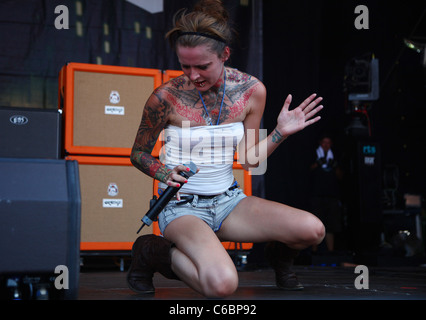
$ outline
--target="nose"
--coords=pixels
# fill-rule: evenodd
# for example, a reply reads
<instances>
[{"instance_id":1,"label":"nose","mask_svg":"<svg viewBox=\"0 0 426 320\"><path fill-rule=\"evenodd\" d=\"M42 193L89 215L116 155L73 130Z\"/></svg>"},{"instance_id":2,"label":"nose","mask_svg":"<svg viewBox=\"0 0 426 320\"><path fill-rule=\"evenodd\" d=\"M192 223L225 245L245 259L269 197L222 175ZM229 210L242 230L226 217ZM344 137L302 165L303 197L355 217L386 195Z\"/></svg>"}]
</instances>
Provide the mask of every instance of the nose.
<instances>
[{"instance_id":1,"label":"nose","mask_svg":"<svg viewBox=\"0 0 426 320\"><path fill-rule=\"evenodd\" d=\"M194 81L198 79L199 78L199 74L194 68L190 68L188 72L189 72L188 76L191 81Z\"/></svg>"}]
</instances>

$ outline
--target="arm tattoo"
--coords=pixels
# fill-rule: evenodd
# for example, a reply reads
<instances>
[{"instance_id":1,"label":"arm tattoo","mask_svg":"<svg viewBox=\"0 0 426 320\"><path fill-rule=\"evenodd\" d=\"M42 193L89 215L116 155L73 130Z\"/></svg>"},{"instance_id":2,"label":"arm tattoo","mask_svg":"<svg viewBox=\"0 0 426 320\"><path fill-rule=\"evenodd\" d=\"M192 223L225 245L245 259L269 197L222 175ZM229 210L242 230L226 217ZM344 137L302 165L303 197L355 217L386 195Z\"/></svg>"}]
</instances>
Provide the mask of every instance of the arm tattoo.
<instances>
[{"instance_id":1,"label":"arm tattoo","mask_svg":"<svg viewBox=\"0 0 426 320\"><path fill-rule=\"evenodd\" d=\"M167 180L171 170L166 168L159 160L151 155L151 153L159 136L167 121L171 108L170 104L162 97L162 93L158 90L149 98L144 108L143 115L132 150L130 158L133 165L146 174L154 178L163 182Z\"/></svg>"},{"instance_id":2,"label":"arm tattoo","mask_svg":"<svg viewBox=\"0 0 426 320\"><path fill-rule=\"evenodd\" d=\"M283 141L284 139L284 138L280 132L276 129L275 128L274 133L273 131L271 138L272 136L272 142L277 143L277 144Z\"/></svg>"},{"instance_id":3,"label":"arm tattoo","mask_svg":"<svg viewBox=\"0 0 426 320\"><path fill-rule=\"evenodd\" d=\"M131 157L131 161L134 166L143 172L157 180L164 182L166 182L168 178L170 173L172 170L166 168L157 158L153 157L150 153L139 151L132 151Z\"/></svg>"}]
</instances>

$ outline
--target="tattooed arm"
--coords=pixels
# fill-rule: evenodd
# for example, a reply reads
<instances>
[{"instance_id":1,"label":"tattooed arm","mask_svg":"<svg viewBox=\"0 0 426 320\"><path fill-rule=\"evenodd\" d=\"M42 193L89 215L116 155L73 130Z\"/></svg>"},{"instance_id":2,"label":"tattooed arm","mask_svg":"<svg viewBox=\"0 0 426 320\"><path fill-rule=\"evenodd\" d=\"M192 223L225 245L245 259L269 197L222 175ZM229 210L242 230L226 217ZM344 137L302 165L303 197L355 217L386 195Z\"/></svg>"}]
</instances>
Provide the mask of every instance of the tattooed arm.
<instances>
[{"instance_id":1,"label":"tattooed arm","mask_svg":"<svg viewBox=\"0 0 426 320\"><path fill-rule=\"evenodd\" d=\"M160 90L156 90L149 98L144 108L142 118L132 150L130 159L134 166L146 174L165 183L169 178L170 174L172 170L167 169L159 160L151 155L151 153L162 130L167 123L171 110L171 106L162 97Z\"/></svg>"},{"instance_id":2,"label":"tattooed arm","mask_svg":"<svg viewBox=\"0 0 426 320\"><path fill-rule=\"evenodd\" d=\"M152 151L161 132L169 123L173 123L173 120L176 115L176 109L181 105L180 101L186 93L183 89L185 82L184 77L177 77L156 89L146 103L143 113L142 118L132 150L131 155L131 161L134 166L146 174L160 181L165 183L169 186L178 187L183 183L187 182L185 178L178 173L189 170L185 165L179 165L172 169L169 169L156 158L151 155Z\"/></svg>"}]
</instances>

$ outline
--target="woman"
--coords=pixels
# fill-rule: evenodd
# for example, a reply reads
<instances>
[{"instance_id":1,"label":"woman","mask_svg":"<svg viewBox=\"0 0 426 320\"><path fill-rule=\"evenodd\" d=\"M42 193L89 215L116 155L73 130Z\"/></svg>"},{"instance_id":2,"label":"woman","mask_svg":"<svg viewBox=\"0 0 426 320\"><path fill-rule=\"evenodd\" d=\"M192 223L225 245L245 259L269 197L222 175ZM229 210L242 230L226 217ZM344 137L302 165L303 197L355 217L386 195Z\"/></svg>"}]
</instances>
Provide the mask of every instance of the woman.
<instances>
[{"instance_id":1,"label":"woman","mask_svg":"<svg viewBox=\"0 0 426 320\"><path fill-rule=\"evenodd\" d=\"M240 189L234 187L232 172L233 153L239 141L243 139L237 154L244 156L241 162L245 170L258 166L289 136L318 121L321 117L315 116L323 107L317 104L323 99L312 95L297 108L290 111L291 95L287 97L277 120L277 125L273 132L263 140L258 139L259 127L265 105L266 93L264 85L256 78L225 66L230 54L231 31L228 24L228 15L220 0L202 0L194 8L193 12L180 11L174 18L175 27L166 35L175 50L184 74L157 88L147 101L131 155L132 162L138 169L161 182L161 188L183 185L179 195L171 201L159 216L159 225L164 237L149 235L138 237L132 249L133 260L127 278L130 289L140 293L154 292L152 281L153 273L157 271L169 278L179 279L198 292L207 297L223 297L232 294L238 286L238 276L234 263L220 241L251 242L271 242L267 247L267 255L276 273L276 281L279 288L295 290L303 288L290 268L297 251L321 242L324 236L324 226L313 214L253 196L246 197ZM160 133L164 128L169 139L166 143L163 164L150 154ZM194 161L200 171L187 180L177 173L188 169L182 164L188 159ZM230 137L232 145L227 148L220 142ZM256 158L256 150L262 150L260 157ZM255 139L250 138L254 129Z\"/></svg>"}]
</instances>

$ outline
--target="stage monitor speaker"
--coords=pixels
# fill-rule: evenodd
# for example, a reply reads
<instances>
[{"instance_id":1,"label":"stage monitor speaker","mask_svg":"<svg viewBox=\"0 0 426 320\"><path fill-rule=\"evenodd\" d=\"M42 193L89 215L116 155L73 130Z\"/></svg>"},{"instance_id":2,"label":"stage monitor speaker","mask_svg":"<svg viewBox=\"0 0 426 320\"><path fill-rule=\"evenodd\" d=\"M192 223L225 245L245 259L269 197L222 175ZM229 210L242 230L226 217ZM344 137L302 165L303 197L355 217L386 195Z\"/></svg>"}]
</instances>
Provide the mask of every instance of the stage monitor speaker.
<instances>
[{"instance_id":1,"label":"stage monitor speaker","mask_svg":"<svg viewBox=\"0 0 426 320\"><path fill-rule=\"evenodd\" d=\"M137 234L142 218L149 209L149 203L153 195L153 179L141 172L132 165L129 158L121 157L106 157L70 156L69 159L77 160L79 164L82 203L81 243L82 254L89 254L95 252L118 251L129 251L137 237L143 234L152 233L152 226L144 228L141 233Z\"/></svg>"},{"instance_id":2,"label":"stage monitor speaker","mask_svg":"<svg viewBox=\"0 0 426 320\"><path fill-rule=\"evenodd\" d=\"M15 158L32 158L55 159L61 158L61 113L57 110L36 109L26 108L6 108L0 108L0 157Z\"/></svg>"},{"instance_id":3,"label":"stage monitor speaker","mask_svg":"<svg viewBox=\"0 0 426 320\"><path fill-rule=\"evenodd\" d=\"M128 67L97 65L78 63L70 63L63 67L59 76L59 108L63 110L65 131L64 132L64 146L66 154L77 155L129 156L137 133L145 104L151 94L161 83L161 71L156 69L148 69Z\"/></svg>"},{"instance_id":4,"label":"stage monitor speaker","mask_svg":"<svg viewBox=\"0 0 426 320\"><path fill-rule=\"evenodd\" d=\"M6 298L25 299L45 298L54 299L77 299L80 259L79 253L80 233L80 208L81 204L78 165L76 161L53 160L0 158L0 267L1 295ZM55 281L59 276L63 277L56 285Z\"/></svg>"}]
</instances>

